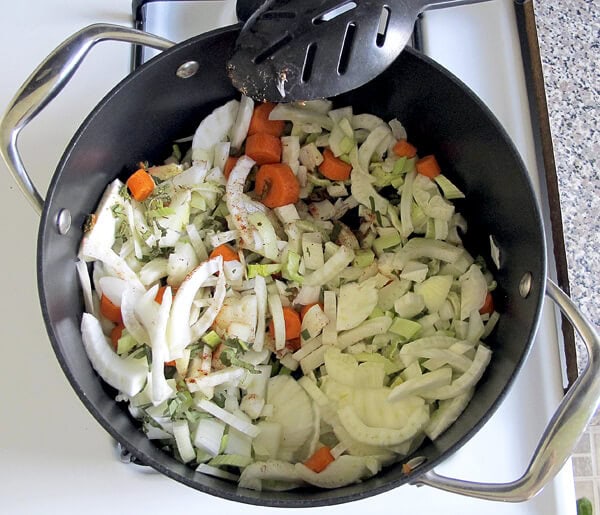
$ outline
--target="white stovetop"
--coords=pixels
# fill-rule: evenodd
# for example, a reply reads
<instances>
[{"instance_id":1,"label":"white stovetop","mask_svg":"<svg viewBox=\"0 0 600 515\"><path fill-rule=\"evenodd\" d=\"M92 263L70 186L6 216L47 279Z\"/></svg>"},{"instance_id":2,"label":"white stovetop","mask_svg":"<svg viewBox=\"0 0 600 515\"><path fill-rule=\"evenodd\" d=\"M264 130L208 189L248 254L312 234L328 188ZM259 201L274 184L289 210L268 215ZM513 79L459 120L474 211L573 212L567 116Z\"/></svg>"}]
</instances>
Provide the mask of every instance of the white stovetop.
<instances>
[{"instance_id":1,"label":"white stovetop","mask_svg":"<svg viewBox=\"0 0 600 515\"><path fill-rule=\"evenodd\" d=\"M116 459L112 441L80 403L60 370L45 332L37 296L35 254L38 219L9 176L3 162L0 166L0 199L4 214L2 224L3 250L0 264L5 273L0 298L2 357L0 361L0 504L4 513L126 514L190 511L217 508L222 514L272 512L276 509L250 507L212 498L154 473L140 473L136 467L123 465ZM541 330L528 361L502 406L480 433L437 471L441 473L478 481L508 481L521 475L549 416L561 397L561 374L556 343L554 309L547 305ZM0 0L2 10L0 38L0 113L35 66L66 37L90 23L101 21L129 25L131 0L42 1L12 2ZM62 151L83 118L112 86L128 72L130 50L124 44L111 42L96 47L66 90L22 133L20 148L36 185L44 192ZM430 489L407 486L370 499L336 507L320 509L321 512L354 514L402 508L421 514L524 514L567 515L576 511L570 462L555 479L537 498L521 504L492 503L462 497ZM529 166L533 166L531 152L526 149L532 135L519 129L518 120L523 111L518 104L504 106L496 113L513 134ZM510 1L496 0L469 12L478 15L491 8L496 21L503 16ZM450 29L460 22L434 14L425 22ZM509 61L514 44L509 38L502 47L507 53L500 62ZM475 84L476 91L487 100L487 91ZM513 86L511 91L518 95L524 92Z\"/></svg>"}]
</instances>

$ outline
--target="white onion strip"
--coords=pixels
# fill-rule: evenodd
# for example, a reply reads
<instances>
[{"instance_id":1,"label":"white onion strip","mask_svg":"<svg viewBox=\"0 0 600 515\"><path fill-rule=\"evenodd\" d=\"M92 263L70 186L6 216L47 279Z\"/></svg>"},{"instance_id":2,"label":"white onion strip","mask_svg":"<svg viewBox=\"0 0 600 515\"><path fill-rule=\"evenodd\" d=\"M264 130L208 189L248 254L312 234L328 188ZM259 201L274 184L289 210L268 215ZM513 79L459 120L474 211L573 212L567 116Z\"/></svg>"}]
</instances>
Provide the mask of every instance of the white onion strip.
<instances>
[{"instance_id":1,"label":"white onion strip","mask_svg":"<svg viewBox=\"0 0 600 515\"><path fill-rule=\"evenodd\" d=\"M194 334L201 336L213 322L221 308L225 295L223 261L221 256L203 263L194 269L184 280L181 284L174 299L167 331L167 339L170 349L170 359L181 358L184 348L194 340ZM194 324L193 331L189 324L190 314L193 301L198 291L209 277L219 271L219 280L213 297L214 301L207 309L201 318Z\"/></svg>"},{"instance_id":2,"label":"white onion strip","mask_svg":"<svg viewBox=\"0 0 600 515\"><path fill-rule=\"evenodd\" d=\"M96 315L94 307L92 292L91 282L88 270L86 263L82 260L78 260L76 263L76 268L82 289L83 296L85 308L88 313Z\"/></svg>"},{"instance_id":3,"label":"white onion strip","mask_svg":"<svg viewBox=\"0 0 600 515\"><path fill-rule=\"evenodd\" d=\"M273 293L268 295L268 303L274 326L275 340L275 346L276 350L282 350L285 346L285 323L281 299L278 293Z\"/></svg>"},{"instance_id":4,"label":"white onion strip","mask_svg":"<svg viewBox=\"0 0 600 515\"><path fill-rule=\"evenodd\" d=\"M130 335L139 343L150 343L149 334L136 317L135 311L135 307L141 295L141 291L133 287L127 287L123 293L121 300L121 312L124 326Z\"/></svg>"},{"instance_id":5,"label":"white onion strip","mask_svg":"<svg viewBox=\"0 0 600 515\"><path fill-rule=\"evenodd\" d=\"M267 290L266 281L263 276L257 275L254 280L255 281L254 286L257 302L257 322L255 338L253 349L258 352L262 351L264 344L266 325L265 319L267 308Z\"/></svg>"}]
</instances>

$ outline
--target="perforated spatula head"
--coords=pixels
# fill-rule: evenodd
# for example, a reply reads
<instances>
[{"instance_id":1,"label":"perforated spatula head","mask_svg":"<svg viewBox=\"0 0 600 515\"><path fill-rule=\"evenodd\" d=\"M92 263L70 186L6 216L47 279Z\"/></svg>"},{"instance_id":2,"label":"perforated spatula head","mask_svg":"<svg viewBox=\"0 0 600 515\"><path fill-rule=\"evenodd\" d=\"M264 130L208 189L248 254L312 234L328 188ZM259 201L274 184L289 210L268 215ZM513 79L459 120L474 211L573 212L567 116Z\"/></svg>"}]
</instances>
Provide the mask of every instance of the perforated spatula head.
<instances>
[{"instance_id":1,"label":"perforated spatula head","mask_svg":"<svg viewBox=\"0 0 600 515\"><path fill-rule=\"evenodd\" d=\"M281 102L330 97L359 87L383 72L396 58L408 42L418 15L427 8L470 3L476 0L268 0L251 16L242 29L228 65L228 72L235 87L254 99Z\"/></svg>"}]
</instances>

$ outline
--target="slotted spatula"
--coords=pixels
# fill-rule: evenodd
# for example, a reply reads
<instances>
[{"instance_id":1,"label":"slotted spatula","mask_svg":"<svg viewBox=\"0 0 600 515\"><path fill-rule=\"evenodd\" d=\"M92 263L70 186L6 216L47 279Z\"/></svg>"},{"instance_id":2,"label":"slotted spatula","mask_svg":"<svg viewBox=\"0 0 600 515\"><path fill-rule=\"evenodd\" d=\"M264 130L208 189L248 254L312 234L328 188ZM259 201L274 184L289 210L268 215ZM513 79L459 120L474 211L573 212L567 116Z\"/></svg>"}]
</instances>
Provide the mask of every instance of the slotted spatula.
<instances>
[{"instance_id":1,"label":"slotted spatula","mask_svg":"<svg viewBox=\"0 0 600 515\"><path fill-rule=\"evenodd\" d=\"M383 72L396 58L408 42L418 15L428 9L473 3L481 0L267 0L248 20L242 29L228 65L228 72L235 87L245 94L255 99L281 102L330 97L359 87Z\"/></svg>"}]
</instances>

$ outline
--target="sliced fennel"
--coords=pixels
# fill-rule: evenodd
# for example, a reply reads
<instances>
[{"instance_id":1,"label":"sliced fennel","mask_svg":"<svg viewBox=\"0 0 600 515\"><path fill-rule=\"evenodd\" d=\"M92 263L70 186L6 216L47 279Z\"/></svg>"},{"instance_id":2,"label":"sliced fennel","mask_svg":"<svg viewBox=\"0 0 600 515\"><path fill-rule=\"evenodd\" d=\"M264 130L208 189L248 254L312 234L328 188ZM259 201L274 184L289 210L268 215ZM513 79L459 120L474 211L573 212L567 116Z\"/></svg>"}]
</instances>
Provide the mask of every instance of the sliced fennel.
<instances>
[{"instance_id":1,"label":"sliced fennel","mask_svg":"<svg viewBox=\"0 0 600 515\"><path fill-rule=\"evenodd\" d=\"M176 149L163 164L147 166L156 186L147 201L134 201L121 181L110 183L82 239L78 268L87 312L82 320L82 337L93 367L106 382L121 391L118 400L129 400L130 414L141 421L145 434L171 449L176 458L195 467L198 472L238 482L241 487L262 490L285 490L309 484L321 488L335 488L363 480L418 448L426 436L434 440L461 415L491 359L491 350L480 342L493 330L500 314L478 313L495 281L482 263L464 249L461 238L468 226L451 201L465 195L442 174L432 180L416 172L417 157L398 157L393 150L397 140L410 138L402 124L367 113L355 114L351 106L334 109L328 100L276 105L269 118L288 122L281 137L282 161L290 166L301 190L298 198L272 210L259 201L253 187L258 166L245 152L245 142L255 103L244 95L219 107L199 124L187 154ZM352 167L349 180L327 178L320 172L325 148ZM116 325L99 309L102 293L116 306L124 327L114 353L107 337ZM327 445L334 460L319 473L302 464L322 445ZM230 156L238 157L226 180L224 173ZM83 260L95 261L91 279Z\"/></svg>"}]
</instances>

